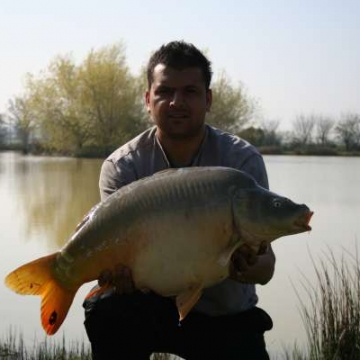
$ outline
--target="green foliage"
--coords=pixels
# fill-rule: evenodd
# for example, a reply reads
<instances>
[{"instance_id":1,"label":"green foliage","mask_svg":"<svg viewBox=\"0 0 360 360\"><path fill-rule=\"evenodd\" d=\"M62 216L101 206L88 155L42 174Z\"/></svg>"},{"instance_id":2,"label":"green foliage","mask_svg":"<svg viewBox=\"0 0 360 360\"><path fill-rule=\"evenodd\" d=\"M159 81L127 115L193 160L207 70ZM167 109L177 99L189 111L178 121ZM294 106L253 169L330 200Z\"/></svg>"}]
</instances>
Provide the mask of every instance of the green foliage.
<instances>
[{"instance_id":1,"label":"green foliage","mask_svg":"<svg viewBox=\"0 0 360 360\"><path fill-rule=\"evenodd\" d=\"M244 129L238 133L239 136L248 141L252 144L258 147L271 149L279 148L282 142L282 138L280 133L276 131L279 123L275 121L269 121L267 122L263 122L260 127L251 126Z\"/></svg>"},{"instance_id":2,"label":"green foliage","mask_svg":"<svg viewBox=\"0 0 360 360\"><path fill-rule=\"evenodd\" d=\"M143 103L143 94L147 86L145 68L142 69L139 76L132 76L126 63L124 45L118 44L90 51L82 63L76 64L70 55L56 57L45 70L37 76L31 75L27 76L24 94L16 97L10 102L9 113L18 130L24 149L28 150L30 139L36 144L35 148L39 150L79 156L104 156L149 126L150 122ZM213 106L207 120L210 124L228 131L237 131L249 122L254 110L254 103L247 96L242 86L233 86L226 75L222 73L213 86Z\"/></svg>"},{"instance_id":3,"label":"green foliage","mask_svg":"<svg viewBox=\"0 0 360 360\"><path fill-rule=\"evenodd\" d=\"M256 128L252 126L251 126L239 132L238 135L242 138L248 141L255 146L261 146L264 144L264 140L265 134L264 130L260 128Z\"/></svg>"},{"instance_id":4,"label":"green foliage","mask_svg":"<svg viewBox=\"0 0 360 360\"><path fill-rule=\"evenodd\" d=\"M23 153L28 153L30 144L30 138L35 126L33 110L31 104L31 100L26 96L22 97L18 96L9 101L9 119L13 126L14 130L15 130L20 141Z\"/></svg>"},{"instance_id":5,"label":"green foliage","mask_svg":"<svg viewBox=\"0 0 360 360\"><path fill-rule=\"evenodd\" d=\"M125 52L122 44L102 48L97 51L91 50L81 65L76 65L70 56L59 56L53 60L47 70L41 73L38 77L28 76L26 84L26 96L16 100L26 102L26 110L32 114L31 119L37 124L37 136L42 146L49 151L54 151L66 154L87 153L82 149L98 147L107 153L132 137L144 128L145 121L141 103L139 99L140 95L139 81L131 75L125 61ZM26 112L18 106L18 112L24 119Z\"/></svg>"},{"instance_id":6,"label":"green foliage","mask_svg":"<svg viewBox=\"0 0 360 360\"><path fill-rule=\"evenodd\" d=\"M92 51L85 60L80 69L80 78L84 87L82 103L84 112L88 114L94 125L93 130L97 145L103 146L116 145L125 141L136 134L142 127L142 105L139 101L141 94L135 78L130 74L125 62L124 52L122 46L118 45L102 49L97 52Z\"/></svg>"},{"instance_id":7,"label":"green foliage","mask_svg":"<svg viewBox=\"0 0 360 360\"><path fill-rule=\"evenodd\" d=\"M234 87L226 74L223 71L218 78L213 82L212 88L213 100L211 110L207 117L207 122L214 126L229 132L237 133L243 129L245 125L249 123L255 111L255 105L254 101L250 99L246 93L244 87L240 85Z\"/></svg>"}]
</instances>

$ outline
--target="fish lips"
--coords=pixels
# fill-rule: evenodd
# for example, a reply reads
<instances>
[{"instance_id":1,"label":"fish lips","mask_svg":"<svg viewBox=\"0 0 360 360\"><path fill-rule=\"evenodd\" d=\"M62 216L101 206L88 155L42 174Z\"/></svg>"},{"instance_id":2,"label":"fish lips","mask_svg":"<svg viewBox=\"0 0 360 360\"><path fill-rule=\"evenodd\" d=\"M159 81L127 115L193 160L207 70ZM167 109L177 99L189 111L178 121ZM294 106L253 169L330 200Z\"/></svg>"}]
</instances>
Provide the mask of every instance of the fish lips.
<instances>
[{"instance_id":1,"label":"fish lips","mask_svg":"<svg viewBox=\"0 0 360 360\"><path fill-rule=\"evenodd\" d=\"M296 220L293 225L293 230L298 233L312 230L312 228L309 224L310 221L314 213L313 211L309 210L308 211Z\"/></svg>"}]
</instances>

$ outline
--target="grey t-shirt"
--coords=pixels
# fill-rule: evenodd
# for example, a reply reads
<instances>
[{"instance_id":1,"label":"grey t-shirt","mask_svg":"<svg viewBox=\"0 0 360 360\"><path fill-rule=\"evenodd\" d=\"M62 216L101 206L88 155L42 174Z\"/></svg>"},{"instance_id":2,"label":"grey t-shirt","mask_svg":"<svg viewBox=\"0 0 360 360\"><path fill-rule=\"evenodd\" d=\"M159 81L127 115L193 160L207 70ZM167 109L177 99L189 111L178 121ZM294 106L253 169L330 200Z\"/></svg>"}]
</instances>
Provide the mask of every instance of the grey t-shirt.
<instances>
[{"instance_id":1,"label":"grey t-shirt","mask_svg":"<svg viewBox=\"0 0 360 360\"><path fill-rule=\"evenodd\" d=\"M134 181L153 174L157 172L174 166L169 161L156 136L156 127L152 127L141 134L112 153L103 163L99 180L101 199L103 200L119 188ZM268 188L268 180L264 162L257 149L246 141L238 137L207 125L204 139L196 156L189 166L224 166L239 169L251 175L261 186ZM193 309L213 316L235 313L249 309L255 306L258 300L255 290L255 284L243 284L227 278L219 284L204 290L203 295Z\"/></svg>"}]
</instances>

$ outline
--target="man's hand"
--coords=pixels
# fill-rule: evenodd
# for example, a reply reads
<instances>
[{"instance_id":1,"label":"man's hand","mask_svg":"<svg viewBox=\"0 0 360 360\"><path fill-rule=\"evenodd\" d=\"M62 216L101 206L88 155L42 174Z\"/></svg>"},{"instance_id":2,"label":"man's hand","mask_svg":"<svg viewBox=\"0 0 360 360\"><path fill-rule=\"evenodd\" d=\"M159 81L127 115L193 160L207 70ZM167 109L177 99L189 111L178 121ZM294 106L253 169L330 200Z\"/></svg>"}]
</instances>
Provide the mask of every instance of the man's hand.
<instances>
[{"instance_id":1,"label":"man's hand","mask_svg":"<svg viewBox=\"0 0 360 360\"><path fill-rule=\"evenodd\" d=\"M230 270L230 278L237 281L245 283L253 283L266 284L272 277L274 271L275 257L270 245L265 242L262 242L257 253L249 246L246 244L241 245L234 253L231 259Z\"/></svg>"},{"instance_id":2,"label":"man's hand","mask_svg":"<svg viewBox=\"0 0 360 360\"><path fill-rule=\"evenodd\" d=\"M98 282L99 287L113 287L117 293L122 294L129 294L135 292L135 285L133 281L131 270L127 267L121 264L117 264L114 271L106 270L102 271L99 277Z\"/></svg>"}]
</instances>

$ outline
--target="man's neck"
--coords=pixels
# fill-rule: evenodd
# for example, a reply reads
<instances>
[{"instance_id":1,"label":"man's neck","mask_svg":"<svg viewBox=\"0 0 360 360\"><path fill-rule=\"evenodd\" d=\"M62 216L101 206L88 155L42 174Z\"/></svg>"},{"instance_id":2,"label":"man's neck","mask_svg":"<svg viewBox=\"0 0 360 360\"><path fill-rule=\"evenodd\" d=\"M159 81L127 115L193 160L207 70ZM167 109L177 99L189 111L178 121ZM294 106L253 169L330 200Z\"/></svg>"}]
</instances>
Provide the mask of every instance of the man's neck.
<instances>
[{"instance_id":1,"label":"man's neck","mask_svg":"<svg viewBox=\"0 0 360 360\"><path fill-rule=\"evenodd\" d=\"M205 133L205 125L202 130L197 134L192 137L180 138L169 137L164 134L161 131L157 130L156 135L171 164L176 167L181 167L190 166L193 160L197 154L203 140Z\"/></svg>"}]
</instances>

